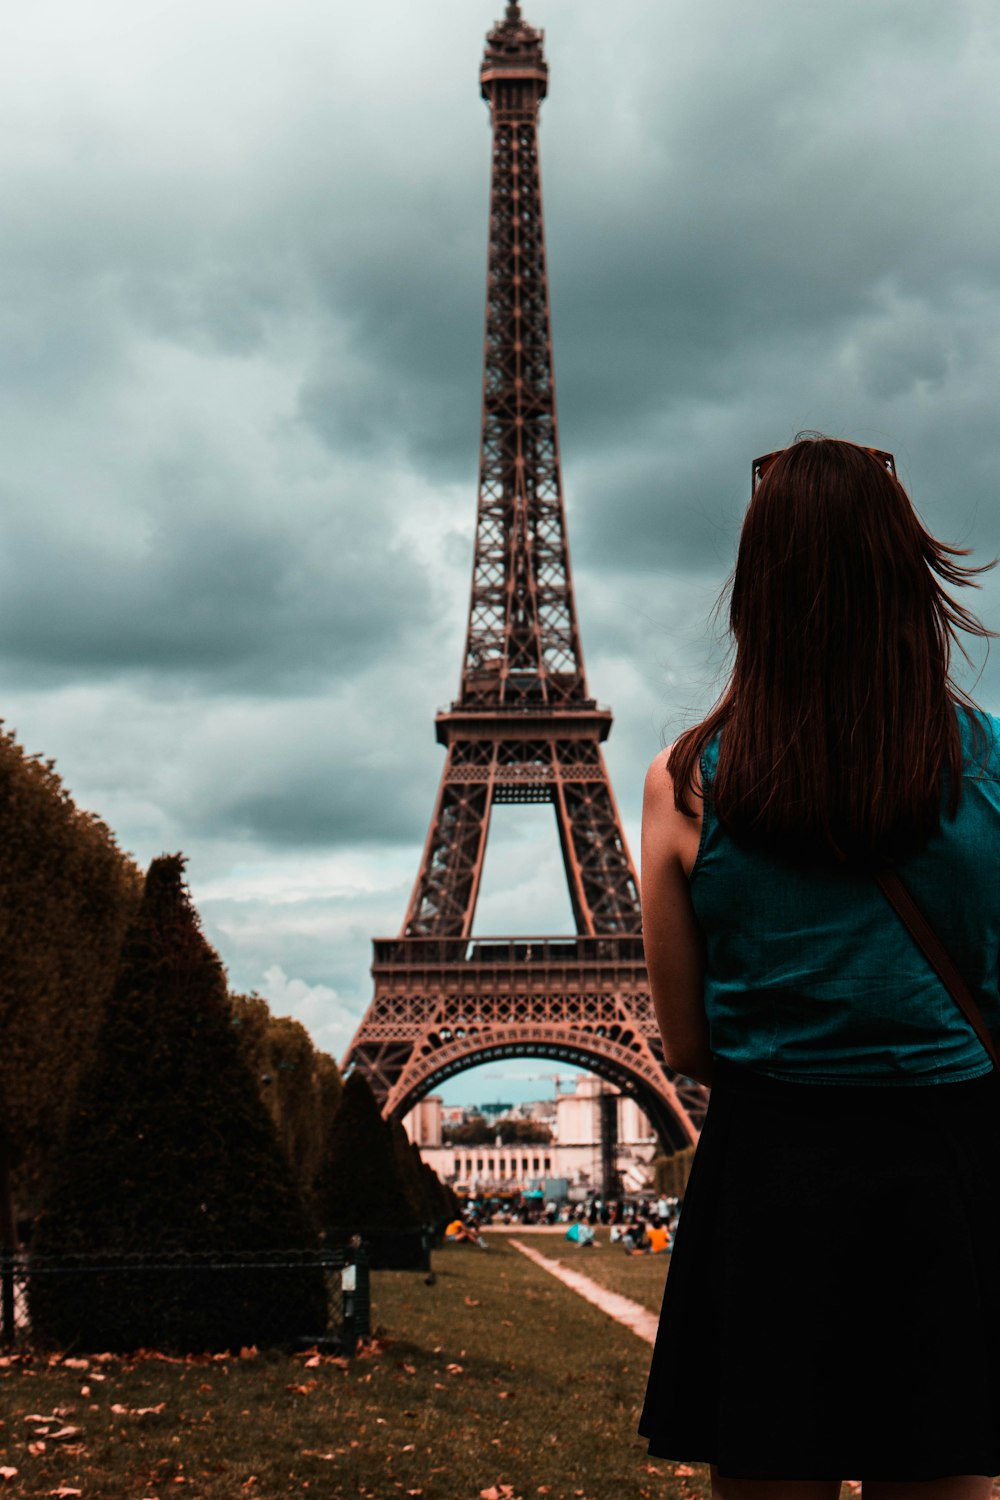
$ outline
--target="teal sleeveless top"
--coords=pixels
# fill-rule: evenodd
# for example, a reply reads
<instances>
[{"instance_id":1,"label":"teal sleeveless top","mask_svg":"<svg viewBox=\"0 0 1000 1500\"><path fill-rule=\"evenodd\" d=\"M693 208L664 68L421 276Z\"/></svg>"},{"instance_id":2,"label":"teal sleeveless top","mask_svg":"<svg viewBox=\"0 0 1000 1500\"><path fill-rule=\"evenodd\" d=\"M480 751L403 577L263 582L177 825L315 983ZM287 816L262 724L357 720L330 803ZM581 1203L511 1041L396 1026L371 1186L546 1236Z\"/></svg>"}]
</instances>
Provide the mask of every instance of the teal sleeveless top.
<instances>
[{"instance_id":1,"label":"teal sleeveless top","mask_svg":"<svg viewBox=\"0 0 1000 1500\"><path fill-rule=\"evenodd\" d=\"M804 869L731 839L715 815L710 792L719 752L717 737L702 756L703 822L699 852L690 877L691 898L705 941L705 1003L713 1054L781 1079L834 1084L921 1085L970 1079L990 1071L991 1062L974 1031L870 876L833 869ZM986 749L976 742L970 716L960 709L964 758L962 798L954 820L943 816L941 827L923 852L900 863L898 870L969 984L993 1033L1000 1032L1000 719L976 714L986 733Z\"/></svg>"}]
</instances>

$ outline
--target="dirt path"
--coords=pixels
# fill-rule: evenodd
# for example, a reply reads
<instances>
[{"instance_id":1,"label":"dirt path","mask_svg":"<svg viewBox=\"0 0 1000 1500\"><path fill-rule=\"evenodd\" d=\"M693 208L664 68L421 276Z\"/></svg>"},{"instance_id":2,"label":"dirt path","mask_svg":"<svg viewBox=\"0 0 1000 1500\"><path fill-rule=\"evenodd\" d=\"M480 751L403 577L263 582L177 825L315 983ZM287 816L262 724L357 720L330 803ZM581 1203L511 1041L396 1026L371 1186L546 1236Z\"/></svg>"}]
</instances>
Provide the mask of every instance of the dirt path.
<instances>
[{"instance_id":1,"label":"dirt path","mask_svg":"<svg viewBox=\"0 0 1000 1500\"><path fill-rule=\"evenodd\" d=\"M656 1315L632 1300L607 1289L583 1274L564 1266L560 1261L549 1258L517 1238L511 1237L509 1242L530 1260L554 1276L580 1295L650 1344L654 1343L658 1322Z\"/></svg>"}]
</instances>

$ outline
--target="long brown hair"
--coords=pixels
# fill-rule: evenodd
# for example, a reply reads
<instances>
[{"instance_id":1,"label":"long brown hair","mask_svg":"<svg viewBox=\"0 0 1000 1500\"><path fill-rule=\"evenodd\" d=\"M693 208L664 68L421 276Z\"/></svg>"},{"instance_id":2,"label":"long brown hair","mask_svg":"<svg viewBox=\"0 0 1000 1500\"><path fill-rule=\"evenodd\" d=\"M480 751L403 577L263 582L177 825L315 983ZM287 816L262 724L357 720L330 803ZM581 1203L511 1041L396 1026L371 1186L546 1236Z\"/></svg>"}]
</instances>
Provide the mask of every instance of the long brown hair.
<instances>
[{"instance_id":1,"label":"long brown hair","mask_svg":"<svg viewBox=\"0 0 1000 1500\"><path fill-rule=\"evenodd\" d=\"M696 765L713 735L722 730L711 794L718 818L735 836L800 857L868 864L897 859L922 847L939 825L944 787L952 817L961 797L962 750L956 703L976 707L950 678L951 650L963 632L982 638L993 634L944 587L970 585L984 569L959 562L968 551L939 542L923 527L898 479L865 449L844 441L810 436L779 454L758 485L744 520L730 596L730 628L736 652L729 683L707 719L678 737L669 759L678 809L692 817Z\"/></svg>"}]
</instances>

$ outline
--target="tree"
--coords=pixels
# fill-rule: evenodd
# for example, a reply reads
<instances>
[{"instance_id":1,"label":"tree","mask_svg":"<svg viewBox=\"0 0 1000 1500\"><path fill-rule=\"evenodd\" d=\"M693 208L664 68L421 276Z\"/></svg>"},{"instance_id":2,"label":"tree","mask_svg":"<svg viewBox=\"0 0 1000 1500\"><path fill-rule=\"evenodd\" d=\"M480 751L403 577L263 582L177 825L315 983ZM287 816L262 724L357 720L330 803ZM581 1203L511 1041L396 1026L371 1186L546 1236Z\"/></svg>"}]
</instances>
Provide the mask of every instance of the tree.
<instances>
[{"instance_id":1,"label":"tree","mask_svg":"<svg viewBox=\"0 0 1000 1500\"><path fill-rule=\"evenodd\" d=\"M391 1130L383 1118L365 1076L356 1068L345 1081L341 1101L333 1120L317 1187L317 1209L323 1228L351 1231L416 1227L421 1216L400 1168Z\"/></svg>"},{"instance_id":2,"label":"tree","mask_svg":"<svg viewBox=\"0 0 1000 1500\"><path fill-rule=\"evenodd\" d=\"M11 1243L15 1197L18 1216L27 1219L37 1210L43 1190L46 1159L63 1128L80 1073L91 1055L125 931L136 909L142 886L140 871L118 847L108 828L94 815L77 808L55 772L54 763L26 754L10 732L0 728L0 950L4 954L0 975L0 1243Z\"/></svg>"},{"instance_id":3,"label":"tree","mask_svg":"<svg viewBox=\"0 0 1000 1500\"><path fill-rule=\"evenodd\" d=\"M57 1258L77 1255L220 1256L233 1267L227 1271L89 1272L31 1276L31 1322L43 1338L91 1349L132 1349L145 1345L193 1350L279 1342L326 1327L326 1295L322 1273L314 1268L289 1270L249 1267L261 1253L314 1251L316 1244L292 1173L238 1047L222 964L204 937L183 878L184 861L178 854L152 861L139 910L127 935L93 1059L52 1162L51 1187L32 1245L34 1255Z\"/></svg>"},{"instance_id":4,"label":"tree","mask_svg":"<svg viewBox=\"0 0 1000 1500\"><path fill-rule=\"evenodd\" d=\"M413 1149L419 1161L424 1192L426 1222L432 1224L437 1232L441 1232L449 1220L453 1217L451 1203L446 1186L430 1165L421 1159L418 1148L414 1145Z\"/></svg>"},{"instance_id":5,"label":"tree","mask_svg":"<svg viewBox=\"0 0 1000 1500\"><path fill-rule=\"evenodd\" d=\"M671 1154L658 1154L653 1158L654 1188L657 1193L672 1196L682 1197L685 1192L695 1153L695 1147L691 1146L676 1151Z\"/></svg>"},{"instance_id":6,"label":"tree","mask_svg":"<svg viewBox=\"0 0 1000 1500\"><path fill-rule=\"evenodd\" d=\"M386 1122L392 1139L395 1161L407 1200L407 1215L410 1222L423 1225L433 1221L433 1213L429 1212L422 1172L423 1163L417 1148L410 1140L400 1119L394 1116Z\"/></svg>"},{"instance_id":7,"label":"tree","mask_svg":"<svg viewBox=\"0 0 1000 1500\"><path fill-rule=\"evenodd\" d=\"M447 1143L467 1146L490 1145L499 1138L501 1145L546 1144L552 1141L552 1132L549 1126L542 1121L531 1118L524 1119L507 1117L491 1123L480 1115L473 1115L469 1120L443 1126L443 1138Z\"/></svg>"},{"instance_id":8,"label":"tree","mask_svg":"<svg viewBox=\"0 0 1000 1500\"><path fill-rule=\"evenodd\" d=\"M274 1017L262 996L232 996L233 1019L242 1055L257 1083L258 1092L273 1121L308 1206L313 1207L316 1182L332 1120L340 1099L342 1083L337 1065L331 1057L317 1050L304 1026L289 1017Z\"/></svg>"}]
</instances>

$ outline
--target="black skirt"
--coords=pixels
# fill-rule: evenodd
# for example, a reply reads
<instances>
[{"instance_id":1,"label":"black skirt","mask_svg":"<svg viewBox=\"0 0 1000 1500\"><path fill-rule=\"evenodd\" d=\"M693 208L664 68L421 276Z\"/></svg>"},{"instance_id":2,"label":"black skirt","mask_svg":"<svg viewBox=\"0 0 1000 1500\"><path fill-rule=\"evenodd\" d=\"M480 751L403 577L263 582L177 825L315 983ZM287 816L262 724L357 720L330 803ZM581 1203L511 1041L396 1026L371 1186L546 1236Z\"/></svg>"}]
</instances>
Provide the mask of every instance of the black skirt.
<instances>
[{"instance_id":1,"label":"black skirt","mask_svg":"<svg viewBox=\"0 0 1000 1500\"><path fill-rule=\"evenodd\" d=\"M924 1480L954 1474L1000 1474L1000 1076L913 1087L781 1083L732 1065L719 1064L678 1227L639 1430L653 1456L718 1465L721 1475L739 1478Z\"/></svg>"}]
</instances>

